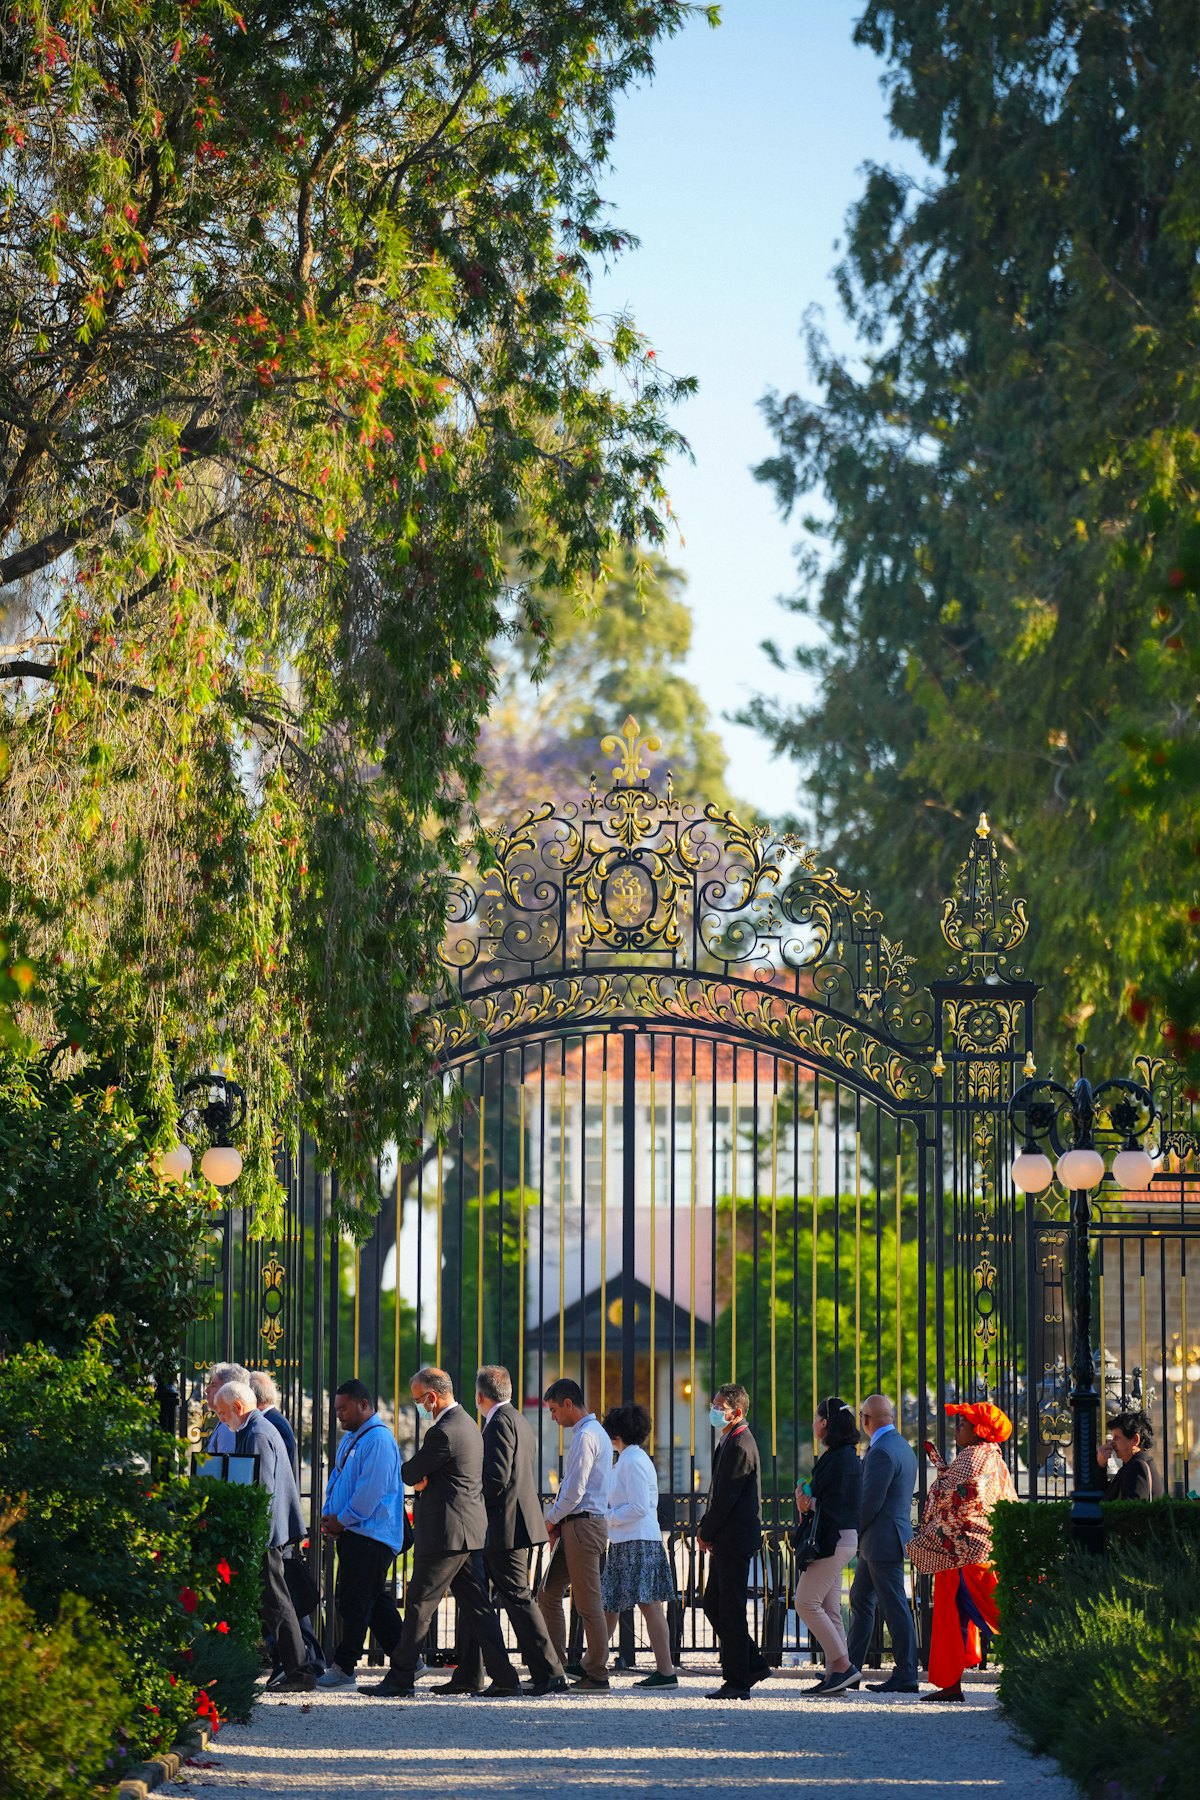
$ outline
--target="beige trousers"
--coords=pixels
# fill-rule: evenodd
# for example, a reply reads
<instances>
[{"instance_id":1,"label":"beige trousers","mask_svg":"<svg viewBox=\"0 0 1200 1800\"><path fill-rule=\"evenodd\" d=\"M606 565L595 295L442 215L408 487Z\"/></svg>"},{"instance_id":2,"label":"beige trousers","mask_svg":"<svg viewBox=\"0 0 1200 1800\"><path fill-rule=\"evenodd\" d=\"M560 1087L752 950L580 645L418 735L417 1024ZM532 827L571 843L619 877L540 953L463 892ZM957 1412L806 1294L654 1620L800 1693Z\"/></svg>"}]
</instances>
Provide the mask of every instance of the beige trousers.
<instances>
[{"instance_id":1,"label":"beige trousers","mask_svg":"<svg viewBox=\"0 0 1200 1800\"><path fill-rule=\"evenodd\" d=\"M586 1647L581 1663L586 1675L593 1680L607 1680L608 1626L601 1598L601 1573L607 1546L607 1526L602 1518L588 1517L564 1521L537 1599L552 1643L560 1661L565 1665L567 1658L567 1634L564 1597L569 1587L576 1609L584 1623Z\"/></svg>"},{"instance_id":2,"label":"beige trousers","mask_svg":"<svg viewBox=\"0 0 1200 1800\"><path fill-rule=\"evenodd\" d=\"M795 1610L825 1651L827 1666L846 1660L847 1642L841 1614L842 1573L857 1551L857 1531L843 1530L831 1555L809 1565L801 1574L795 1596Z\"/></svg>"}]
</instances>

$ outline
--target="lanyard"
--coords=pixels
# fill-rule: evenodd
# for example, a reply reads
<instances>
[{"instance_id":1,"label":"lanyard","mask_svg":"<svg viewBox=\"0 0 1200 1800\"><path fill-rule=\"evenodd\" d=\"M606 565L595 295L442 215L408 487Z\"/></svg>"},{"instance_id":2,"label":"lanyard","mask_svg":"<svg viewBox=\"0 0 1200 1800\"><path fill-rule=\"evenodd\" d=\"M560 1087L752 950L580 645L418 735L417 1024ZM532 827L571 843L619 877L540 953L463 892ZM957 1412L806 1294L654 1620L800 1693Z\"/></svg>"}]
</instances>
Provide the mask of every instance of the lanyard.
<instances>
[{"instance_id":1,"label":"lanyard","mask_svg":"<svg viewBox=\"0 0 1200 1800\"><path fill-rule=\"evenodd\" d=\"M349 1459L350 1454L359 1442L361 1438L375 1426L382 1426L382 1422L376 1414L372 1419L365 1423L341 1446L335 1465L335 1473L343 1472Z\"/></svg>"}]
</instances>

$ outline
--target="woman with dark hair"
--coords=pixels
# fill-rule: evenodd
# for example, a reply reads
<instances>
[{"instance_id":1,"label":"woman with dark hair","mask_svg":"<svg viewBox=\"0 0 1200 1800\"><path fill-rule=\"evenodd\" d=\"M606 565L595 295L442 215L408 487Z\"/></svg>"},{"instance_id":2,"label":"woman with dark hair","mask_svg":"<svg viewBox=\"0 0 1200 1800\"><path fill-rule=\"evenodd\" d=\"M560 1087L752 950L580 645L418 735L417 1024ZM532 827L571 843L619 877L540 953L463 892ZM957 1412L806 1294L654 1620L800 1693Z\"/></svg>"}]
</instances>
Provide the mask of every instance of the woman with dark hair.
<instances>
[{"instance_id":1,"label":"woman with dark hair","mask_svg":"<svg viewBox=\"0 0 1200 1800\"><path fill-rule=\"evenodd\" d=\"M1104 1500L1151 1500L1162 1495L1162 1483L1149 1453L1153 1443L1152 1422L1143 1410L1125 1410L1111 1422L1109 1437L1098 1449L1097 1458L1100 1467L1107 1471L1110 1455L1115 1455L1121 1466L1109 1482L1103 1496Z\"/></svg>"},{"instance_id":2,"label":"woman with dark hair","mask_svg":"<svg viewBox=\"0 0 1200 1800\"><path fill-rule=\"evenodd\" d=\"M813 1423L814 1446L823 1452L816 1459L810 1485L811 1495L797 1488L796 1505L801 1514L816 1513L805 1548L807 1558L795 1594L795 1610L825 1651L826 1671L822 1681L805 1691L810 1696L830 1696L858 1686L862 1672L850 1662L840 1606L844 1571L857 1552L862 1467L855 1449L858 1432L854 1411L839 1397L833 1396L819 1403Z\"/></svg>"},{"instance_id":3,"label":"woman with dark hair","mask_svg":"<svg viewBox=\"0 0 1200 1800\"><path fill-rule=\"evenodd\" d=\"M658 1519L659 1482L653 1461L642 1447L651 1432L649 1411L638 1404L610 1408L602 1422L618 1453L610 1488L607 1518L608 1550L602 1577L602 1596L610 1637L620 1613L636 1606L641 1610L656 1663L655 1671L633 1685L648 1688L678 1688L678 1679L673 1662L664 1603L675 1598L675 1589Z\"/></svg>"}]
</instances>

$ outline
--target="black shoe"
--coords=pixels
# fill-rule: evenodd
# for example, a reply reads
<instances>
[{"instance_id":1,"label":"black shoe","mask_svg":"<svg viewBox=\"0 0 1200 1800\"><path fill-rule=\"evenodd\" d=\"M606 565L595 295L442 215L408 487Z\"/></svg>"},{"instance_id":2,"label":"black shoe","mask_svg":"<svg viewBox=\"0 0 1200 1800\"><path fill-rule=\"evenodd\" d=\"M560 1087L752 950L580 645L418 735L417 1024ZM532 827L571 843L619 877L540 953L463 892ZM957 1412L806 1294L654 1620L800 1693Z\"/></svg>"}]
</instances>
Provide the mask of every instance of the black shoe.
<instances>
[{"instance_id":1,"label":"black shoe","mask_svg":"<svg viewBox=\"0 0 1200 1800\"><path fill-rule=\"evenodd\" d=\"M564 1675L569 1680L577 1680L583 1678L584 1672L581 1662L572 1662L564 1665Z\"/></svg>"},{"instance_id":2,"label":"black shoe","mask_svg":"<svg viewBox=\"0 0 1200 1800\"><path fill-rule=\"evenodd\" d=\"M722 1682L721 1686L713 1692L704 1696L705 1700L748 1700L751 1696L750 1690L737 1687L727 1682Z\"/></svg>"},{"instance_id":3,"label":"black shoe","mask_svg":"<svg viewBox=\"0 0 1200 1800\"><path fill-rule=\"evenodd\" d=\"M512 1682L500 1683L493 1681L483 1689L478 1691L479 1697L488 1698L511 1698L521 1696L523 1691L519 1679Z\"/></svg>"},{"instance_id":4,"label":"black shoe","mask_svg":"<svg viewBox=\"0 0 1200 1800\"><path fill-rule=\"evenodd\" d=\"M431 1685L429 1692L445 1695L474 1696L486 1691L482 1688L468 1685L452 1679L448 1682Z\"/></svg>"},{"instance_id":5,"label":"black shoe","mask_svg":"<svg viewBox=\"0 0 1200 1800\"><path fill-rule=\"evenodd\" d=\"M527 1695L536 1696L564 1693L568 1691L568 1684L565 1675L531 1683L524 1691Z\"/></svg>"},{"instance_id":6,"label":"black shoe","mask_svg":"<svg viewBox=\"0 0 1200 1800\"><path fill-rule=\"evenodd\" d=\"M390 1674L378 1683L360 1688L361 1693L381 1697L413 1698L417 1695L415 1685L411 1680L405 1683Z\"/></svg>"},{"instance_id":7,"label":"black shoe","mask_svg":"<svg viewBox=\"0 0 1200 1800\"><path fill-rule=\"evenodd\" d=\"M289 1675L285 1675L271 1686L270 1692L279 1693L313 1692L316 1685L315 1678L309 1670L305 1669Z\"/></svg>"},{"instance_id":8,"label":"black shoe","mask_svg":"<svg viewBox=\"0 0 1200 1800\"><path fill-rule=\"evenodd\" d=\"M866 1683L867 1691L887 1694L894 1693L915 1694L920 1692L919 1683L915 1682L910 1683L898 1681L894 1676L881 1683Z\"/></svg>"},{"instance_id":9,"label":"black shoe","mask_svg":"<svg viewBox=\"0 0 1200 1800\"><path fill-rule=\"evenodd\" d=\"M845 1692L859 1689L862 1671L852 1665L846 1671L828 1674L822 1687L823 1696L830 1697Z\"/></svg>"}]
</instances>

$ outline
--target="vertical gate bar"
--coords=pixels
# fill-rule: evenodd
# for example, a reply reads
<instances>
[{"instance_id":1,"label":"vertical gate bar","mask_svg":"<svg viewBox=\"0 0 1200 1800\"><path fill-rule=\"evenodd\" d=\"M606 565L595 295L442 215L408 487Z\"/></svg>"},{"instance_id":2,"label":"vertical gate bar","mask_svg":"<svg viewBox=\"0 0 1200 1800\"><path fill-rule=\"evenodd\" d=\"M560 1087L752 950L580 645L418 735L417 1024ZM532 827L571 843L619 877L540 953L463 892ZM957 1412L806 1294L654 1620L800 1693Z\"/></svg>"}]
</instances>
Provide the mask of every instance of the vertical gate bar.
<instances>
[{"instance_id":1,"label":"vertical gate bar","mask_svg":"<svg viewBox=\"0 0 1200 1800\"><path fill-rule=\"evenodd\" d=\"M711 1041L711 1094L709 1127L711 1174L710 1207L710 1306L712 1314L712 1326L709 1333L710 1354L709 1394L718 1385L716 1360L718 1284L717 1220L719 1191L718 1184L718 1138L717 1081L718 1057L721 1041L713 1037ZM736 1380L735 1372L731 1368L728 1373L722 1373L722 1380Z\"/></svg>"},{"instance_id":2,"label":"vertical gate bar","mask_svg":"<svg viewBox=\"0 0 1200 1800\"><path fill-rule=\"evenodd\" d=\"M608 1237L607 1204L608 1180L608 1058L610 1039L606 1032L602 1040L601 1084L600 1271L600 1394L599 1416L605 1416L607 1397L607 1259ZM623 1171L631 1159L628 1150L632 1119L625 1105L622 1126L622 1149ZM625 1073L631 1061L628 1038L621 1038L622 1051L623 1095L628 1098L628 1084ZM624 1311L622 1311L622 1335L624 1335ZM624 1269L622 1275L622 1291L625 1287Z\"/></svg>"},{"instance_id":3,"label":"vertical gate bar","mask_svg":"<svg viewBox=\"0 0 1200 1800\"><path fill-rule=\"evenodd\" d=\"M1186 1236L1181 1232L1179 1237L1180 1259L1181 1331L1181 1391L1183 1398L1182 1482L1184 1495L1188 1494L1190 1487L1189 1469L1190 1401L1188 1370L1192 1360L1189 1353L1186 1275Z\"/></svg>"},{"instance_id":4,"label":"vertical gate bar","mask_svg":"<svg viewBox=\"0 0 1200 1800\"><path fill-rule=\"evenodd\" d=\"M505 1249L506 1185L507 1177L508 1131L507 1073L508 1051L502 1048L498 1056L499 1093L497 1207L496 1233L497 1249L497 1283L494 1313L494 1361L503 1364L507 1363L504 1344L504 1310L506 1259Z\"/></svg>"},{"instance_id":5,"label":"vertical gate bar","mask_svg":"<svg viewBox=\"0 0 1200 1800\"><path fill-rule=\"evenodd\" d=\"M580 1045L581 1056L580 1151L580 1200L579 1215L580 1237L579 1276L579 1337L580 1385L587 1394L586 1361L586 1210L588 1113L587 1094L589 1037L582 1035ZM600 1300L601 1320L604 1314L606 1297L601 1290ZM603 1323L601 1323L601 1343L603 1348Z\"/></svg>"},{"instance_id":6,"label":"vertical gate bar","mask_svg":"<svg viewBox=\"0 0 1200 1800\"><path fill-rule=\"evenodd\" d=\"M812 1412L814 1416L819 1402L818 1334L819 1266L818 1261L820 1141L820 1077L814 1072L812 1187L812 1208L810 1249L811 1259L811 1366Z\"/></svg>"},{"instance_id":7,"label":"vertical gate bar","mask_svg":"<svg viewBox=\"0 0 1200 1800\"><path fill-rule=\"evenodd\" d=\"M917 1170L917 1364L918 1440L922 1445L929 1437L928 1406L928 1297L927 1293L928 1245L927 1190L927 1151L923 1121L918 1129ZM937 1349L935 1405L937 1409L939 1448L944 1451L945 1439L943 1404L945 1396L944 1375L944 1248L941 1229L942 1165L942 1133L940 1127L935 1133L933 1150L934 1170L935 1256L935 1342ZM925 1495L927 1460L922 1456L919 1460L919 1490L923 1501Z\"/></svg>"},{"instance_id":8,"label":"vertical gate bar","mask_svg":"<svg viewBox=\"0 0 1200 1800\"><path fill-rule=\"evenodd\" d=\"M334 1170L329 1177L330 1215L328 1356L328 1380L326 1390L326 1400L335 1393L341 1379L340 1366L340 1322L341 1230L336 1221L340 1191L339 1175ZM326 1464L331 1467L336 1451L336 1422L332 1405L328 1404L323 1411L322 1421L326 1434ZM329 1564L332 1575L332 1556Z\"/></svg>"},{"instance_id":9,"label":"vertical gate bar","mask_svg":"<svg viewBox=\"0 0 1200 1800\"><path fill-rule=\"evenodd\" d=\"M731 1312L731 1380L737 1381L737 1261L739 1162L738 1048L735 1043L732 1050L731 1143L730 1248Z\"/></svg>"},{"instance_id":10,"label":"vertical gate bar","mask_svg":"<svg viewBox=\"0 0 1200 1800\"><path fill-rule=\"evenodd\" d=\"M883 1227L882 1222L882 1110L876 1105L874 1109L875 1131L874 1166L875 1232L875 1266L874 1305L876 1324L875 1391L881 1391L883 1387L883 1335L882 1250Z\"/></svg>"},{"instance_id":11,"label":"vertical gate bar","mask_svg":"<svg viewBox=\"0 0 1200 1800\"><path fill-rule=\"evenodd\" d=\"M841 1144L842 1093L840 1080L835 1079L833 1086L834 1146L834 1180L833 1203L834 1208L833 1261L833 1322L831 1395L840 1393L841 1342L840 1337L841 1315L841 1270L840 1266L841 1222L842 1149Z\"/></svg>"},{"instance_id":12,"label":"vertical gate bar","mask_svg":"<svg viewBox=\"0 0 1200 1800\"><path fill-rule=\"evenodd\" d=\"M622 1193L622 1279L621 1337L623 1366L622 1375L622 1404L630 1404L635 1400L636 1348L635 1267L636 1245L636 1121L637 1037L631 1032L623 1035L622 1052L623 1118ZM654 1147L651 1139L650 1154L653 1159Z\"/></svg>"},{"instance_id":13,"label":"vertical gate bar","mask_svg":"<svg viewBox=\"0 0 1200 1800\"><path fill-rule=\"evenodd\" d=\"M761 1185L759 1055L755 1048L752 1053L752 1090L751 1169L752 1226L750 1295L751 1299L751 1368L754 1373L749 1389L756 1394L760 1364L759 1309L760 1267L760 1189Z\"/></svg>"},{"instance_id":14,"label":"vertical gate bar","mask_svg":"<svg viewBox=\"0 0 1200 1800\"><path fill-rule=\"evenodd\" d=\"M565 1273L566 1251L565 1225L566 1207L566 1097L567 1075L567 1042L564 1037L561 1045L559 1104L559 1253L559 1303L558 1374L562 1376L565 1366ZM559 1429L559 1454L561 1459L562 1447L562 1433Z\"/></svg>"},{"instance_id":15,"label":"vertical gate bar","mask_svg":"<svg viewBox=\"0 0 1200 1800\"><path fill-rule=\"evenodd\" d=\"M669 1132L669 1227L670 1307L668 1389L668 1441L669 1473L668 1490L674 1501L676 1490L676 1434L675 1430L677 1371L677 1330L678 1310L677 1281L677 1163L677 1036L672 1034L670 1040L670 1066L671 1100Z\"/></svg>"},{"instance_id":16,"label":"vertical gate bar","mask_svg":"<svg viewBox=\"0 0 1200 1800\"><path fill-rule=\"evenodd\" d=\"M1106 1361L1105 1271L1104 1266L1105 1243L1102 1235L1097 1234L1098 1336L1098 1352L1099 1388L1101 1399L1101 1426L1106 1428L1106 1396L1107 1390L1105 1381Z\"/></svg>"},{"instance_id":17,"label":"vertical gate bar","mask_svg":"<svg viewBox=\"0 0 1200 1800\"><path fill-rule=\"evenodd\" d=\"M453 1285L450 1297L450 1303L453 1319L453 1362L449 1372L456 1389L460 1387L467 1327L466 1312L467 1201L466 1108L466 1092L460 1113L457 1148L457 1224L450 1238L453 1245ZM481 1056L477 1061L479 1087L478 1102L481 1111L483 1102L484 1060ZM445 1305L445 1275L443 1271L439 1299L439 1321Z\"/></svg>"},{"instance_id":18,"label":"vertical gate bar","mask_svg":"<svg viewBox=\"0 0 1200 1800\"><path fill-rule=\"evenodd\" d=\"M361 1288L361 1247L355 1239L354 1252L354 1290L352 1368L353 1378L358 1379L360 1375Z\"/></svg>"},{"instance_id":19,"label":"vertical gate bar","mask_svg":"<svg viewBox=\"0 0 1200 1800\"><path fill-rule=\"evenodd\" d=\"M234 1262L234 1225L231 1199L227 1194L223 1218L222 1327L222 1360L233 1362Z\"/></svg>"},{"instance_id":20,"label":"vertical gate bar","mask_svg":"<svg viewBox=\"0 0 1200 1800\"><path fill-rule=\"evenodd\" d=\"M478 1178L476 1275L477 1279L476 1312L476 1368L483 1363L484 1286L485 1268L486 1112L487 1058L480 1061L480 1084L478 1134ZM459 1379L465 1383L465 1371L462 1367L460 1358Z\"/></svg>"},{"instance_id":21,"label":"vertical gate bar","mask_svg":"<svg viewBox=\"0 0 1200 1800\"><path fill-rule=\"evenodd\" d=\"M656 1261L657 1149L655 1039L652 1033L649 1038L650 1058L649 1083L649 1130L650 1202L649 1237L649 1407L651 1418L651 1428L648 1443L648 1453L653 1457L657 1411L656 1363L655 1355L656 1305Z\"/></svg>"},{"instance_id":22,"label":"vertical gate bar","mask_svg":"<svg viewBox=\"0 0 1200 1800\"><path fill-rule=\"evenodd\" d=\"M770 1387L772 1466L774 1497L774 1526L779 1527L777 1365L776 1361L777 1347L776 1303L777 1293L778 1157L778 1059L773 1059L772 1125L770 1296L770 1351L771 1383Z\"/></svg>"},{"instance_id":23,"label":"vertical gate bar","mask_svg":"<svg viewBox=\"0 0 1200 1800\"><path fill-rule=\"evenodd\" d=\"M380 1212L376 1218L373 1236L374 1249L372 1278L373 1284L372 1318L373 1322L372 1345L372 1398L377 1403L380 1385L381 1328L382 1310L382 1282L384 1259L382 1232L382 1195L378 1158L376 1164L376 1191L380 1198Z\"/></svg>"},{"instance_id":24,"label":"vertical gate bar","mask_svg":"<svg viewBox=\"0 0 1200 1800\"><path fill-rule=\"evenodd\" d=\"M945 1112L942 1083L939 1082L935 1113L934 1162L934 1217L935 1333L936 1427L938 1448L944 1455L946 1446L944 1405L946 1398L945 1331L945 1288L946 1270L945 1237L944 1130ZM927 1360L927 1310L925 1300L927 1259L929 1254L928 1224L924 1199L925 1157L923 1143L919 1171L918 1287L919 1353L920 1362L918 1386L923 1421L927 1408L923 1375ZM952 1130L953 1147L952 1178L957 1174L957 1109L954 1108ZM952 1064L951 1082L957 1081L957 1068ZM952 1196L958 1189L954 1178Z\"/></svg>"},{"instance_id":25,"label":"vertical gate bar","mask_svg":"<svg viewBox=\"0 0 1200 1800\"><path fill-rule=\"evenodd\" d=\"M399 1442L401 1327L401 1236L404 1199L401 1182L402 1166L398 1155L395 1179L394 1271L393 1310L393 1384L392 1401L394 1438ZM417 1149L418 1160L422 1158L423 1144L419 1142ZM418 1303L417 1316L418 1338L420 1335L420 1316ZM418 1201L418 1234L420 1227L420 1214ZM418 1345L418 1364L420 1358Z\"/></svg>"},{"instance_id":26,"label":"vertical gate bar","mask_svg":"<svg viewBox=\"0 0 1200 1800\"><path fill-rule=\"evenodd\" d=\"M1165 1443L1168 1439L1168 1427L1166 1414L1167 1394L1170 1384L1167 1374L1168 1362L1168 1351L1166 1241L1162 1233L1157 1233L1159 1256L1160 1366L1164 1369L1163 1390L1164 1425L1163 1433ZM1186 1344L1180 1343L1181 1362L1186 1363ZM1176 1437L1176 1451L1178 1451L1178 1431Z\"/></svg>"},{"instance_id":27,"label":"vertical gate bar","mask_svg":"<svg viewBox=\"0 0 1200 1800\"><path fill-rule=\"evenodd\" d=\"M444 1187L444 1144L439 1140L437 1156L436 1233L435 1258L435 1362L440 1368L443 1359L442 1290ZM462 1126L460 1117L459 1132L460 1145L462 1136Z\"/></svg>"},{"instance_id":28,"label":"vertical gate bar","mask_svg":"<svg viewBox=\"0 0 1200 1800\"><path fill-rule=\"evenodd\" d=\"M696 1456L695 1431L696 1405L696 1342L697 1188L698 1173L696 1040L692 1039L691 1051L691 1119L690 1123L691 1143L690 1193L689 1197L690 1223L689 1255L690 1261L689 1284L689 1492L694 1492Z\"/></svg>"},{"instance_id":29,"label":"vertical gate bar","mask_svg":"<svg viewBox=\"0 0 1200 1800\"><path fill-rule=\"evenodd\" d=\"M321 1172L313 1166L311 1186L313 1199L313 1250L312 1273L313 1316L312 1327L312 1403L310 1423L311 1477L310 1509L311 1545L310 1566L323 1592L324 1559L322 1555L318 1524L324 1489L323 1430L324 1416L323 1371L325 1321L323 1316L325 1240L325 1205L324 1182Z\"/></svg>"},{"instance_id":30,"label":"vertical gate bar","mask_svg":"<svg viewBox=\"0 0 1200 1800\"><path fill-rule=\"evenodd\" d=\"M862 1141L861 1096L856 1090L855 1097L855 1274L854 1315L855 1345L854 1354L855 1376L855 1419L860 1416L862 1395L861 1374L862 1204Z\"/></svg>"},{"instance_id":31,"label":"vertical gate bar","mask_svg":"<svg viewBox=\"0 0 1200 1800\"><path fill-rule=\"evenodd\" d=\"M546 1117L546 1044L544 1040L539 1048L539 1087L538 1124L539 1140L538 1163L538 1281L537 1398L538 1480L540 1485L544 1476L544 1408L540 1403L546 1386L545 1373L545 1337L546 1319L545 1296L545 1250L547 1202L546 1165L547 1122ZM524 1370L522 1370L522 1397L526 1391Z\"/></svg>"},{"instance_id":32,"label":"vertical gate bar","mask_svg":"<svg viewBox=\"0 0 1200 1800\"><path fill-rule=\"evenodd\" d=\"M1126 1307L1126 1246L1124 1236L1118 1240L1118 1289L1119 1293L1118 1310L1119 1356L1122 1375L1122 1405L1126 1404L1126 1399L1129 1394L1129 1386L1127 1377L1128 1365L1128 1353Z\"/></svg>"},{"instance_id":33,"label":"vertical gate bar","mask_svg":"<svg viewBox=\"0 0 1200 1800\"><path fill-rule=\"evenodd\" d=\"M799 1169L800 1137L799 1066L793 1062L791 1069L792 1079L792 1226L791 1339L792 1483L793 1490L799 1483L798 1445L799 1391L799 1243L800 1234L799 1201L800 1177Z\"/></svg>"},{"instance_id":34,"label":"vertical gate bar","mask_svg":"<svg viewBox=\"0 0 1200 1800\"><path fill-rule=\"evenodd\" d=\"M1041 1422L1037 1401L1038 1377L1040 1373L1036 1367L1036 1348L1042 1337L1041 1326L1035 1315L1036 1245L1032 1196L1027 1194L1023 1197L1026 1274L1025 1285L1026 1331L1026 1388L1029 1418L1028 1431L1029 1455L1028 1483L1030 1499L1038 1498L1038 1473L1042 1464L1040 1437Z\"/></svg>"},{"instance_id":35,"label":"vertical gate bar","mask_svg":"<svg viewBox=\"0 0 1200 1800\"><path fill-rule=\"evenodd\" d=\"M897 1116L895 1120L895 1346L896 1372L896 1399L898 1414L902 1408L903 1386L902 1302L903 1140L902 1120Z\"/></svg>"},{"instance_id":36,"label":"vertical gate bar","mask_svg":"<svg viewBox=\"0 0 1200 1800\"><path fill-rule=\"evenodd\" d=\"M415 1281L416 1288L415 1347L415 1359L412 1366L414 1371L425 1362L425 1339L423 1319L423 1287L425 1234L424 1175L425 1165L423 1134L418 1149L416 1184L416 1219L417 1231ZM395 1404L398 1414L401 1403L400 1377L398 1364ZM425 1128L425 1120L422 1116L422 1135ZM399 1294L399 1275L396 1289Z\"/></svg>"},{"instance_id":37,"label":"vertical gate bar","mask_svg":"<svg viewBox=\"0 0 1200 1800\"><path fill-rule=\"evenodd\" d=\"M1140 1350L1143 1390L1145 1387L1148 1374L1146 1303L1145 1239L1143 1235L1139 1240L1139 1299L1140 1321Z\"/></svg>"},{"instance_id":38,"label":"vertical gate bar","mask_svg":"<svg viewBox=\"0 0 1200 1800\"><path fill-rule=\"evenodd\" d=\"M526 1047L522 1043L519 1060L519 1092L518 1211L517 1346L516 1368L518 1403L519 1409L524 1395L525 1328L526 1310L526 1210L525 1199L526 1177Z\"/></svg>"}]
</instances>

